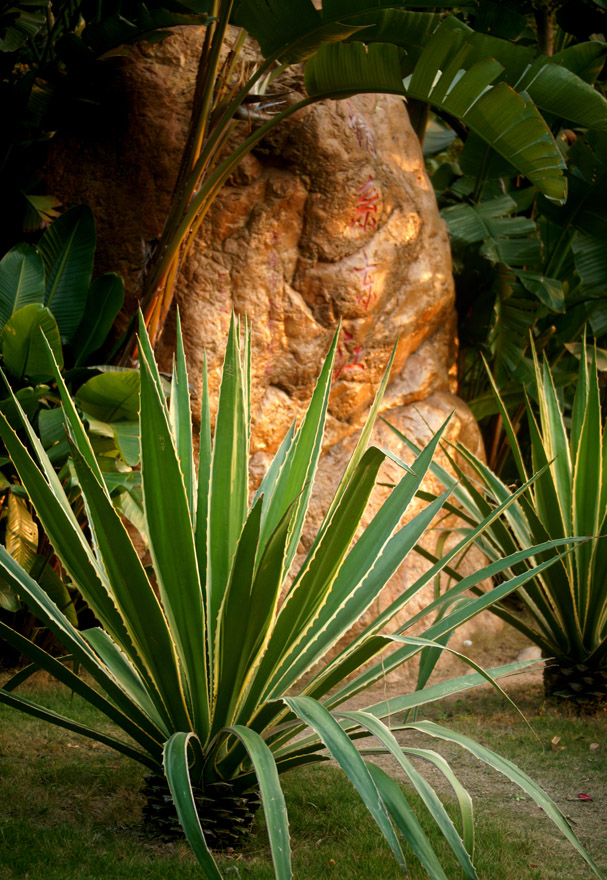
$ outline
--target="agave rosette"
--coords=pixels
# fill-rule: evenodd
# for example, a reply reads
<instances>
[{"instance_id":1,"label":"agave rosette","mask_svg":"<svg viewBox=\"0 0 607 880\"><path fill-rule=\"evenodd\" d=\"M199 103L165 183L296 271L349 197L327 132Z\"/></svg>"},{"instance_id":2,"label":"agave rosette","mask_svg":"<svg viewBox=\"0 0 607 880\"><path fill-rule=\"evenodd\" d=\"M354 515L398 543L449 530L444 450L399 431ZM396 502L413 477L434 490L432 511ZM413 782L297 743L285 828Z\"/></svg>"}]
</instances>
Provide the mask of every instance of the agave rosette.
<instances>
[{"instance_id":1,"label":"agave rosette","mask_svg":"<svg viewBox=\"0 0 607 880\"><path fill-rule=\"evenodd\" d=\"M578 543L570 556L562 556L519 589L518 596L524 605L524 614L497 603L490 609L520 630L541 648L545 658L552 658L545 669L546 691L592 707L607 702L607 495L607 435L601 413L596 353L591 356L585 343L579 347L580 363L569 427L566 422L548 362L534 358L536 395L539 405L537 418L528 398L526 404L531 446L531 466L538 473L528 492L506 507L502 520L495 520L476 540L488 558L497 560L551 539L585 534L599 539ZM458 507L450 508L466 523L460 531L474 529L496 505L504 505L515 493L464 446L456 449L471 470L466 475L452 458L457 478L434 462L431 471L451 490ZM493 388L521 482L530 478L517 437L498 389L491 378ZM508 569L509 576L534 564L532 558ZM413 451L418 447L400 435ZM456 579L462 576L451 570Z\"/></svg>"},{"instance_id":2,"label":"agave rosette","mask_svg":"<svg viewBox=\"0 0 607 880\"><path fill-rule=\"evenodd\" d=\"M475 878L471 799L446 762L431 749L409 748L398 743L393 733L413 729L458 743L523 787L598 872L553 802L520 770L473 741L431 722L406 721L407 710L481 683L490 676L478 669L465 676L356 711L336 711L347 699L381 680L383 676L542 570L545 562L514 576L495 591L458 604L454 600L492 574L529 556L527 549L472 574L393 633L384 634L394 616L502 511L496 510L340 651L335 645L370 606L444 504L445 494L401 527L402 516L419 489L445 425L420 453L360 536L354 539L386 454L367 444L388 377L390 365L354 452L311 547L293 578L289 579L303 527L321 448L336 345L334 339L303 422L291 427L251 502L249 496L248 455L250 435L250 336L233 320L228 339L213 438L208 389L204 378L198 468L194 462L188 379L180 332L170 398L167 402L145 329L140 342L141 390L141 475L153 577L148 575L112 502L78 414L57 370L75 468L90 525L90 543L79 527L50 461L25 416L21 417L38 465L4 419L0 432L41 521L66 570L96 615L101 626L79 633L37 583L0 547L2 573L90 676L94 685L1 623L0 633L34 661L0 689L0 701L110 745L156 772L165 772L181 824L208 878L222 876L204 834L206 817L197 810L196 792L209 793L220 782L237 795L257 790L265 811L275 873L280 880L291 877L289 831L280 775L292 767L333 757L354 784L404 870L405 860L397 828L430 877L445 880L445 871L400 788L356 748L352 738L374 736L416 788L468 878ZM16 695L15 688L36 668L44 668L99 709L122 731L120 735L92 729ZM461 828L456 828L437 795L409 758L420 755L440 770L454 787L461 813ZM406 635L408 627L426 620L423 637ZM494 680L522 666L514 664L491 671ZM450 613L435 614L447 601ZM550 540L543 549L564 543Z\"/></svg>"}]
</instances>

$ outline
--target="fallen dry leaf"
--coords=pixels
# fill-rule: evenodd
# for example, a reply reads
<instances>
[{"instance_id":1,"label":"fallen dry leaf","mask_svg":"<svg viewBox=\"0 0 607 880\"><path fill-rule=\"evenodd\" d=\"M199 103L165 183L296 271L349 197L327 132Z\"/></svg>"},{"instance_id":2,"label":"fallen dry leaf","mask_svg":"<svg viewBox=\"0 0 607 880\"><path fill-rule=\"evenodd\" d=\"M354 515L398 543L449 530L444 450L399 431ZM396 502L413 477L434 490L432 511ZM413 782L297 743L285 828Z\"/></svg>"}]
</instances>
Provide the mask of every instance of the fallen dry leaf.
<instances>
[{"instance_id":1,"label":"fallen dry leaf","mask_svg":"<svg viewBox=\"0 0 607 880\"><path fill-rule=\"evenodd\" d=\"M599 747L599 743L592 743L589 745L589 749L592 750L597 750Z\"/></svg>"},{"instance_id":2,"label":"fallen dry leaf","mask_svg":"<svg viewBox=\"0 0 607 880\"><path fill-rule=\"evenodd\" d=\"M563 750L566 748L564 745L560 745L561 736L554 736L551 741L551 745L553 749L558 750Z\"/></svg>"}]
</instances>

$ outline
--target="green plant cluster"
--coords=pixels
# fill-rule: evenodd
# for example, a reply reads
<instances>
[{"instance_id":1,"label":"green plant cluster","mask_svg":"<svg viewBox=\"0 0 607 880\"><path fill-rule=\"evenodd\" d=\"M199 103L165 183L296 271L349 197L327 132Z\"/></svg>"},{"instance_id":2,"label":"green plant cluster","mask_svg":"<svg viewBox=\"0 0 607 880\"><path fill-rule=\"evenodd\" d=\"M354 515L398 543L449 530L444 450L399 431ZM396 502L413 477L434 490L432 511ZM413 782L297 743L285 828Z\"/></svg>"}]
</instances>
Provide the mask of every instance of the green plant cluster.
<instances>
[{"instance_id":1,"label":"green plant cluster","mask_svg":"<svg viewBox=\"0 0 607 880\"><path fill-rule=\"evenodd\" d=\"M547 352L559 386L570 386L575 376L574 359L567 353L578 345L585 325L600 349L607 343L607 260L604 243L607 231L605 157L607 153L607 132L602 114L598 110L605 92L604 67L607 54L607 11L602 3L562 4L529 4L513 1L501 4L485 3L465 15L476 31L470 38L478 40L506 66L508 81L520 89L521 77L534 96L535 72L547 59L560 70L561 82L553 85L548 103L537 103L566 163L567 201L560 206L546 199L532 181L521 178L519 171L474 136L455 125L461 144L431 161L432 179L453 243L461 348L459 371L460 391L480 420L497 412L479 354L483 353L510 408L524 412L522 387L533 393L534 373L529 342L531 333L536 347ZM448 136L434 125L435 153L444 147ZM551 19L549 36L540 27L541 13ZM572 87L578 79L586 83L585 93ZM488 433L488 444L491 448L496 438ZM490 447L491 463L499 464Z\"/></svg>"},{"instance_id":2,"label":"green plant cluster","mask_svg":"<svg viewBox=\"0 0 607 880\"><path fill-rule=\"evenodd\" d=\"M20 424L14 399L27 415L60 478L64 482L84 525L85 517L75 480L53 368L44 341L49 345L55 360L85 417L104 478L119 507L136 522L142 523L139 473L132 470L139 460L137 413L140 377L137 370L118 370L93 364L124 301L123 279L111 272L92 280L96 228L90 208L83 206L66 211L47 228L37 246L21 243L10 250L0 262L0 354L7 387L0 410L14 427ZM4 530L4 544L16 560L48 589L60 606L73 609L72 599L52 549L36 521L27 495L6 453L0 460L0 521ZM20 599L4 580L0 584L0 608L17 613L21 607Z\"/></svg>"}]
</instances>

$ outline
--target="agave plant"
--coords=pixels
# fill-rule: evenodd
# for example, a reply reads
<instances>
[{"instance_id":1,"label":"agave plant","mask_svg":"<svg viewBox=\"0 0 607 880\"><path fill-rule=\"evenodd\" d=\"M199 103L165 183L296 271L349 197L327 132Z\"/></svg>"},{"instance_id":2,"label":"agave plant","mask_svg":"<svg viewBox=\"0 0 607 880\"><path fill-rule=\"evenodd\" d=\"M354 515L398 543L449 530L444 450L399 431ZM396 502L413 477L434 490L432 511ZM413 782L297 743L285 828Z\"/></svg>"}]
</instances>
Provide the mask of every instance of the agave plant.
<instances>
[{"instance_id":1,"label":"agave plant","mask_svg":"<svg viewBox=\"0 0 607 880\"><path fill-rule=\"evenodd\" d=\"M607 433L602 419L595 351L591 358L585 342L580 348L580 363L569 427L561 409L551 370L545 357L541 366L534 355L536 397L539 403L539 421L527 397L526 408L531 444L532 469L542 472L527 495L518 497L505 511L502 519L494 521L476 540L489 559L498 559L551 538L584 534L598 536L598 540L576 546L570 557L562 557L519 589L518 595L525 609L522 615L498 603L490 609L520 630L541 648L544 657L551 658L545 668L544 678L547 694L567 698L585 708L607 705L607 497ZM431 470L452 492L460 509L450 508L467 523L466 529L474 530L496 504L501 506L515 495L484 463L460 445L457 450L472 470L473 477L467 476L452 459L459 481L434 462ZM491 381L521 481L529 479L519 442L498 389ZM532 560L510 568L510 574L524 570ZM403 437L411 449L417 448Z\"/></svg>"},{"instance_id":2,"label":"agave plant","mask_svg":"<svg viewBox=\"0 0 607 880\"><path fill-rule=\"evenodd\" d=\"M141 469L153 575L144 567L111 500L76 409L56 369L76 471L88 515L91 545L80 529L53 468L26 417L21 417L38 465L0 414L0 433L59 558L97 616L100 627L78 632L36 582L0 547L0 568L91 679L85 679L2 624L0 634L30 657L33 665L8 681L0 691L2 702L111 746L149 768L147 814L173 824L164 807L170 798L161 781L166 777L178 817L208 879L222 876L211 850L233 843L240 828L245 830L259 801L265 811L276 878L291 878L289 831L280 775L293 767L334 758L352 781L405 871L398 829L431 878L446 880L444 869L400 788L379 768L365 761L352 739L373 735L409 777L468 878L474 878L472 802L446 762L432 750L399 746L393 731L413 730L458 743L520 785L539 804L600 876L555 805L523 772L484 747L435 723L405 719L406 710L480 683L491 677L480 671L357 711L335 711L348 699L382 679L389 672L543 569L542 563L501 585L493 594L454 604L468 588L528 555L525 550L473 574L389 636L382 632L449 560L446 556L340 650L338 642L373 602L445 502L441 496L401 528L402 517L423 480L444 427L420 454L356 541L355 536L385 454L367 444L389 368L352 457L303 563L292 573L321 447L337 339L333 343L300 428L291 427L253 498L249 502L248 453L250 426L250 336L233 321L229 332L213 439L206 376L203 382L199 463L195 470L187 373L180 333L168 405L144 328L141 340ZM85 726L16 695L16 686L38 667L47 670L103 712L119 729L121 736ZM412 755L424 757L453 784L461 811L462 831L456 828L434 790L409 760ZM426 621L422 636L407 636L409 625ZM492 671L492 681L522 666L514 664ZM459 552L488 524L484 523L463 539ZM453 612L433 617L446 600ZM550 541L536 553L563 542Z\"/></svg>"}]
</instances>

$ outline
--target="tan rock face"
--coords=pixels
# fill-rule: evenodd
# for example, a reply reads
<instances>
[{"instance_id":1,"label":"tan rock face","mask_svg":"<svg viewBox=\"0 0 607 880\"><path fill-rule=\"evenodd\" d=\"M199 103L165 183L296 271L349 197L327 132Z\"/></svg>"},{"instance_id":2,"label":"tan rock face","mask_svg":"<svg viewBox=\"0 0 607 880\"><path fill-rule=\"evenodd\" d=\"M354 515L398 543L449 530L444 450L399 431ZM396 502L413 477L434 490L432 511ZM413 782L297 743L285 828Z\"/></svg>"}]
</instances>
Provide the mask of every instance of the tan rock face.
<instances>
[{"instance_id":1,"label":"tan rock face","mask_svg":"<svg viewBox=\"0 0 607 880\"><path fill-rule=\"evenodd\" d=\"M461 438L478 452L479 435L469 411L454 394L455 318L449 242L403 102L395 97L368 95L314 106L300 113L245 160L218 200L181 276L177 295L183 323L192 384L199 386L206 349L212 386L217 387L222 351L232 309L249 318L253 327L253 475L260 476L291 421L303 413L333 334L341 323L330 408L328 445L312 507L312 519L318 522L380 380L394 344L398 343L391 382L383 406L385 416L419 442L429 435L425 421L435 428L454 410L449 439ZM49 184L67 205L87 200L95 212L99 235L99 269L121 271L127 280L129 311L133 310L145 253L160 233L179 163L201 36L190 29L157 46L138 49L122 66L118 83L129 112L105 115L103 131L56 146L61 159L49 169ZM421 559L412 559L384 592L386 605L421 571ZM174 341L174 320L171 316L159 349L160 359L168 366ZM393 437L380 427L375 440L394 447Z\"/></svg>"}]
</instances>

